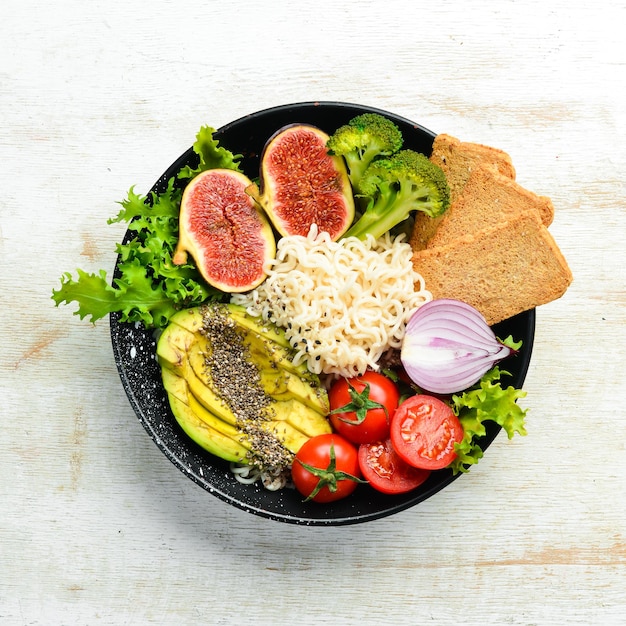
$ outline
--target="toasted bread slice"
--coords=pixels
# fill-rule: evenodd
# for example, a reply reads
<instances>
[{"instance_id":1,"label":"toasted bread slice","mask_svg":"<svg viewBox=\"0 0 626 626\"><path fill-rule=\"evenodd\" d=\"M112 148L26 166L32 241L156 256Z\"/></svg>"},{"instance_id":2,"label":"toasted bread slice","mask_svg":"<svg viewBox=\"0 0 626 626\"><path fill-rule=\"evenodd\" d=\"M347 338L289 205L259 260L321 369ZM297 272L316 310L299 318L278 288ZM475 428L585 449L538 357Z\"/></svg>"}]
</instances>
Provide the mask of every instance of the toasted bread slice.
<instances>
[{"instance_id":1,"label":"toasted bread slice","mask_svg":"<svg viewBox=\"0 0 626 626\"><path fill-rule=\"evenodd\" d=\"M560 250L536 211L520 214L501 223L458 239L448 244L417 251L413 257L414 268L424 278L427 289L432 293L434 298L452 298L464 301L478 309L490 325L554 300L562 296L572 281L572 274Z\"/></svg>"},{"instance_id":2,"label":"toasted bread slice","mask_svg":"<svg viewBox=\"0 0 626 626\"><path fill-rule=\"evenodd\" d=\"M502 175L514 180L516 173L510 156L505 152L499 149L481 144L469 142L463 142L456 138L446 134L440 134L435 137L430 159L442 168L446 175L451 193L451 202L455 201L462 192L469 177L474 169L480 164L489 164L496 168Z\"/></svg>"},{"instance_id":3,"label":"toasted bread slice","mask_svg":"<svg viewBox=\"0 0 626 626\"><path fill-rule=\"evenodd\" d=\"M554 206L548 197L536 195L508 177L501 174L491 165L481 164L473 170L460 196L449 208L439 221L436 230L426 243L426 247L433 247L446 244L456 239L491 226L525 212L534 211L538 213L543 224L547 227L552 223L554 216Z\"/></svg>"},{"instance_id":4,"label":"toasted bread slice","mask_svg":"<svg viewBox=\"0 0 626 626\"><path fill-rule=\"evenodd\" d=\"M432 218L420 211L415 212L414 220L409 239L409 243L414 251L419 251L427 248L429 243L434 236L445 215L452 209L452 204L444 214L436 218Z\"/></svg>"},{"instance_id":5,"label":"toasted bread slice","mask_svg":"<svg viewBox=\"0 0 626 626\"><path fill-rule=\"evenodd\" d=\"M447 178L450 189L450 201L452 206L462 194L464 188L473 171L483 164L493 167L500 174L508 179L515 180L516 173L510 156L502 150L481 144L469 142L462 142L453 136L445 134L440 134L435 137L430 159L442 168ZM446 214L434 219L421 212L417 211L410 239L411 244L414 250L420 250L426 248Z\"/></svg>"}]
</instances>

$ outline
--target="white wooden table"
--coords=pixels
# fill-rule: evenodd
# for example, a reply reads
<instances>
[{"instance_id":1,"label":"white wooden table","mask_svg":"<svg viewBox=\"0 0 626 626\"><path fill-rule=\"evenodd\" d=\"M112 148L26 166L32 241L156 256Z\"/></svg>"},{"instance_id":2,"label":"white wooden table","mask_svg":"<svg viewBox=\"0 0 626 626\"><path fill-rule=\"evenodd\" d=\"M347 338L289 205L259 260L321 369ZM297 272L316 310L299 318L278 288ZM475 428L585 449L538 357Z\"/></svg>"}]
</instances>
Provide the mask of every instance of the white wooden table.
<instances>
[{"instance_id":1,"label":"white wooden table","mask_svg":"<svg viewBox=\"0 0 626 626\"><path fill-rule=\"evenodd\" d=\"M4 0L0 13L0 263L2 429L0 433L0 625L285 624L626 624L626 340L626 194L625 9L623 3L554 0L505 2L346 1L290 2L101 2ZM265 520L229 506L199 488L169 463L149 438L129 406L114 365L107 321L92 326L72 315L72 308L55 309L50 294L64 271L112 269L123 225L107 226L131 185L144 194L165 168L191 144L201 124L216 126L270 105L312 100L359 102L393 111L436 131L500 147L512 155L521 184L553 199L557 214L551 230L571 265L575 279L565 297L538 310L535 349L527 380L528 436L509 441L501 434L478 466L435 497L393 517L350 527L306 528Z\"/></svg>"}]
</instances>

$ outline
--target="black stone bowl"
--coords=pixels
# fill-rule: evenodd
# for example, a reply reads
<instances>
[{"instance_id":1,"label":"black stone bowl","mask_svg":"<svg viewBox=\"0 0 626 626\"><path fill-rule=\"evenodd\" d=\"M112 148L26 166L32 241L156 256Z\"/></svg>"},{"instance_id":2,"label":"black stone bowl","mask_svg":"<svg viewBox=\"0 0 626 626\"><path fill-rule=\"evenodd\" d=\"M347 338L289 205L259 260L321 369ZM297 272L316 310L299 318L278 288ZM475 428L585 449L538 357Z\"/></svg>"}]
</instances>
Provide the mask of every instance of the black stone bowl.
<instances>
[{"instance_id":1,"label":"black stone bowl","mask_svg":"<svg viewBox=\"0 0 626 626\"><path fill-rule=\"evenodd\" d=\"M120 323L117 313L110 316L112 346L121 381L133 408L147 432L166 457L188 477L214 496L247 512L282 522L309 525L343 525L360 523L388 516L416 505L437 493L462 475L454 476L450 470L435 471L419 489L404 495L389 496L377 492L367 485L359 485L354 494L343 500L325 505L306 503L296 491L288 488L277 492L270 492L259 486L242 485L235 480L226 463L204 451L185 435L173 417L161 382L160 369L155 357L156 344L154 334L137 324ZM242 168L251 179L258 177L260 156L266 141L276 130L289 123L310 123L331 134L335 129L357 115L366 112L378 112L392 119L401 129L404 139L404 146L430 155L435 134L416 123L385 111L365 106L335 102L308 102L281 106L257 112L227 124L218 130L216 136L225 148L243 155ZM523 348L516 356L506 361L506 370L513 374L506 382L521 389L529 366L535 330L535 311L531 310L498 324L494 329L499 337L511 335L517 340L523 340ZM175 161L154 185L153 191L162 191L168 180L186 164L196 166L197 158L191 147ZM480 445L484 450L492 443L501 428L491 422Z\"/></svg>"}]
</instances>

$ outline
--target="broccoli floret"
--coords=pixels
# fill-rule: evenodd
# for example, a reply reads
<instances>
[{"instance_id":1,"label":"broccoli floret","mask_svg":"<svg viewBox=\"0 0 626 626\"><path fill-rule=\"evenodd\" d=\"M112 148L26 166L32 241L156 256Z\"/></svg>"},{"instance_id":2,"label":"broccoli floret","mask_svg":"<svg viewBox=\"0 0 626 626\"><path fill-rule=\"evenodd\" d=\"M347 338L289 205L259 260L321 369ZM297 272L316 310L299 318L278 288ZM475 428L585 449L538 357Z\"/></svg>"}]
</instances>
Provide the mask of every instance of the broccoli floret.
<instances>
[{"instance_id":1,"label":"broccoli floret","mask_svg":"<svg viewBox=\"0 0 626 626\"><path fill-rule=\"evenodd\" d=\"M376 113L364 113L352 119L333 133L327 143L327 147L332 155L344 156L350 181L355 191L360 191L360 182L365 171L375 158L389 156L400 150L403 141L401 131L392 121Z\"/></svg>"},{"instance_id":2,"label":"broccoli floret","mask_svg":"<svg viewBox=\"0 0 626 626\"><path fill-rule=\"evenodd\" d=\"M436 217L444 213L450 202L450 192L446 177L442 169L431 161L424 155L415 151L406 149L401 151L390 157L374 161L366 170L361 181L360 190L363 198L366 202L363 214L347 232L345 236L353 236L363 239L369 234L378 238L409 217L411 212L417 210L423 211L431 217Z\"/></svg>"}]
</instances>

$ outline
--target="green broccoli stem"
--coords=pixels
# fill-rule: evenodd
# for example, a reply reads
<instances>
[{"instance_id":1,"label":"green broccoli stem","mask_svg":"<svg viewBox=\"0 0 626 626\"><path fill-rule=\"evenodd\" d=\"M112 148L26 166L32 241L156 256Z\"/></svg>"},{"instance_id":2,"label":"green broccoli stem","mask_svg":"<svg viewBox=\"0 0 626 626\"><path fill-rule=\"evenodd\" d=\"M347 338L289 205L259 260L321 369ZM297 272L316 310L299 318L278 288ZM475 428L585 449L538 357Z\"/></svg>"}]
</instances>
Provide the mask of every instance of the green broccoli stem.
<instances>
[{"instance_id":1,"label":"green broccoli stem","mask_svg":"<svg viewBox=\"0 0 626 626\"><path fill-rule=\"evenodd\" d=\"M356 237L361 240L364 240L369 233L377 239L390 229L383 225L383 222L376 216L370 213L365 213L357 222L353 224L349 230L345 233L344 237Z\"/></svg>"},{"instance_id":2,"label":"green broccoli stem","mask_svg":"<svg viewBox=\"0 0 626 626\"><path fill-rule=\"evenodd\" d=\"M395 226L408 218L410 212L405 209L402 203L397 203L394 209L394 202L383 203L379 199L379 202L367 208L363 214L350 228L343 237L356 237L361 240L364 240L368 234L377 239L381 237ZM397 207L401 207L398 211Z\"/></svg>"},{"instance_id":3,"label":"green broccoli stem","mask_svg":"<svg viewBox=\"0 0 626 626\"><path fill-rule=\"evenodd\" d=\"M371 146L361 152L350 153L344 156L348 169L348 173L350 181L354 190L357 192L359 191L359 186L365 172L372 161L379 153L378 145L375 146Z\"/></svg>"}]
</instances>

